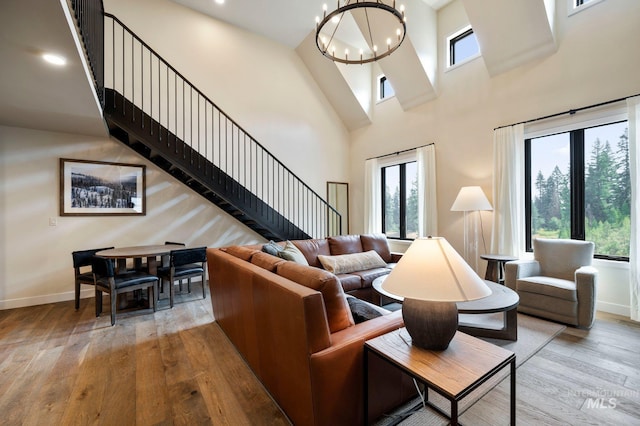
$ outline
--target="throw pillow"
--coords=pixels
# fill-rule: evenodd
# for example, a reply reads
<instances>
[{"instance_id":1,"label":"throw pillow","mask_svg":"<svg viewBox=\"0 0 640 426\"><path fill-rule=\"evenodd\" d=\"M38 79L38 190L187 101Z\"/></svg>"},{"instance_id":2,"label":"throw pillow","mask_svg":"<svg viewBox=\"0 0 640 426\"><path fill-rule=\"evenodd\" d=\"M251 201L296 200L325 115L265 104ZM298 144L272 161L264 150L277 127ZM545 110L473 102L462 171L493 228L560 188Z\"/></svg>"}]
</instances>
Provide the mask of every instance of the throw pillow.
<instances>
[{"instance_id":1,"label":"throw pillow","mask_svg":"<svg viewBox=\"0 0 640 426\"><path fill-rule=\"evenodd\" d=\"M285 248L276 254L281 258L287 260L303 265L308 266L308 262L302 252L294 245L290 241L286 241Z\"/></svg>"},{"instance_id":2,"label":"throw pillow","mask_svg":"<svg viewBox=\"0 0 640 426\"><path fill-rule=\"evenodd\" d=\"M371 251L333 256L317 255L324 269L335 274L343 274L352 272L361 271L382 267L386 267L386 263L377 252L371 250Z\"/></svg>"},{"instance_id":3,"label":"throw pillow","mask_svg":"<svg viewBox=\"0 0 640 426\"><path fill-rule=\"evenodd\" d=\"M355 323L358 324L365 321L390 313L390 311L367 302L350 295L345 295L348 303Z\"/></svg>"},{"instance_id":4,"label":"throw pillow","mask_svg":"<svg viewBox=\"0 0 640 426\"><path fill-rule=\"evenodd\" d=\"M283 250L283 248L271 239L268 243L263 245L262 247L262 251L266 253L270 254L274 256L278 256L278 253Z\"/></svg>"}]
</instances>

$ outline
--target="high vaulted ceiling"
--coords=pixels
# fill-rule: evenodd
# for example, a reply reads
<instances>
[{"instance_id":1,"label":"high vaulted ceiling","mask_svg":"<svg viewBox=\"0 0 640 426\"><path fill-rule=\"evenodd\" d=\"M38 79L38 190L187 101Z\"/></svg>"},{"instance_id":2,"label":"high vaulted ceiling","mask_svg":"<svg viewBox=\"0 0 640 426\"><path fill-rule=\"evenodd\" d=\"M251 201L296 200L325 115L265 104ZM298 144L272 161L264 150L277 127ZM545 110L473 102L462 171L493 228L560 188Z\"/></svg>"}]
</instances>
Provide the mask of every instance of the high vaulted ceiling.
<instances>
[{"instance_id":1,"label":"high vaulted ceiling","mask_svg":"<svg viewBox=\"0 0 640 426\"><path fill-rule=\"evenodd\" d=\"M4 0L0 17L0 53L3 59L0 64L0 124L5 125L92 135L106 135L100 112L83 64L59 1L25 0ZM371 66L348 66L334 63L317 53L314 37L315 16L320 14L325 0L227 0L225 5L219 6L212 0L171 0L222 20L257 33L295 49L349 130L371 124L371 111L373 103ZM553 23L555 0L461 0L479 42L483 60L490 75L496 75L535 59L554 53L557 49ZM437 11L454 0L404 0L410 21L407 26L407 38L398 51L377 63L394 88L400 107L407 110L437 97ZM41 53L47 51L61 54L69 60L65 67L55 68L41 60Z\"/></svg>"},{"instance_id":2,"label":"high vaulted ceiling","mask_svg":"<svg viewBox=\"0 0 640 426\"><path fill-rule=\"evenodd\" d=\"M315 38L315 17L321 14L324 0L272 0L268 2L257 2L250 0L228 0L222 5L213 1L189 0L171 0L187 7L289 46L294 47L320 87L340 116L348 129L353 130L370 124L374 94L372 81L374 69L372 65L346 65L329 61L318 53ZM554 32L555 0L461 0L481 47L482 56L489 75L494 76L530 61L554 53L557 49ZM449 4L453 0L397 0L396 5L404 3L408 18L406 39L398 50L388 57L376 62L394 89L395 97L404 111L432 100L438 96L437 78L438 54L437 11ZM342 45L349 48L357 47L343 38ZM358 22L361 31L369 26ZM329 2L329 12L336 6ZM349 41L357 38L350 34Z\"/></svg>"}]
</instances>

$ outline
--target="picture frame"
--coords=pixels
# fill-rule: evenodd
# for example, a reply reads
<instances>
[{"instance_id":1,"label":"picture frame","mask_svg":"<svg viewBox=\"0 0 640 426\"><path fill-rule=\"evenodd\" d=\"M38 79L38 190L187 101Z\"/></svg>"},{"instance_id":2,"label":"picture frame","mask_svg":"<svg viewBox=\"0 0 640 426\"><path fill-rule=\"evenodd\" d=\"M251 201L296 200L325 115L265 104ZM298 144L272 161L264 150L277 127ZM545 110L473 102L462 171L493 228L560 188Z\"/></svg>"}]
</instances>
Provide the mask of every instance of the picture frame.
<instances>
[{"instance_id":1,"label":"picture frame","mask_svg":"<svg viewBox=\"0 0 640 426\"><path fill-rule=\"evenodd\" d=\"M146 215L146 199L145 195L146 181L146 165L141 165L60 158L60 216L128 216Z\"/></svg>"}]
</instances>

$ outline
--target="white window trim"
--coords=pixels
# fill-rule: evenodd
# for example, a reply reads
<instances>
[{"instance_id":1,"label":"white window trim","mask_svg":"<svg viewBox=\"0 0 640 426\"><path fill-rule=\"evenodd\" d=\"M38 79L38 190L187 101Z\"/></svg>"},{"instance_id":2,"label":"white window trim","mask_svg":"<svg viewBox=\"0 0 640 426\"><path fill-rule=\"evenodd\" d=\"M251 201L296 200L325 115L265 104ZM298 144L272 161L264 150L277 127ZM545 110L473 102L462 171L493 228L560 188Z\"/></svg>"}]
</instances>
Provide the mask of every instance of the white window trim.
<instances>
[{"instance_id":1,"label":"white window trim","mask_svg":"<svg viewBox=\"0 0 640 426\"><path fill-rule=\"evenodd\" d=\"M625 100L598 108L594 108L577 112L575 114L565 115L535 122L524 125L524 139L531 139L548 135L567 132L582 128L587 128L628 120L628 112Z\"/></svg>"},{"instance_id":2,"label":"white window trim","mask_svg":"<svg viewBox=\"0 0 640 426\"><path fill-rule=\"evenodd\" d=\"M575 0L567 0L567 4L568 16L571 16L576 14L591 7L604 1L605 0L592 0L589 2L576 7L575 4Z\"/></svg>"},{"instance_id":3,"label":"white window trim","mask_svg":"<svg viewBox=\"0 0 640 426\"><path fill-rule=\"evenodd\" d=\"M451 64L451 41L465 32L473 28L471 25L468 25L455 32L446 38L445 48L446 56L446 64L445 72L455 69L480 57L481 57L481 51L479 50L477 54L469 56L469 57L455 64Z\"/></svg>"},{"instance_id":4,"label":"white window trim","mask_svg":"<svg viewBox=\"0 0 640 426\"><path fill-rule=\"evenodd\" d=\"M378 159L378 167L381 169L387 167L410 162L417 161L417 152L414 148L413 150L390 156Z\"/></svg>"}]
</instances>

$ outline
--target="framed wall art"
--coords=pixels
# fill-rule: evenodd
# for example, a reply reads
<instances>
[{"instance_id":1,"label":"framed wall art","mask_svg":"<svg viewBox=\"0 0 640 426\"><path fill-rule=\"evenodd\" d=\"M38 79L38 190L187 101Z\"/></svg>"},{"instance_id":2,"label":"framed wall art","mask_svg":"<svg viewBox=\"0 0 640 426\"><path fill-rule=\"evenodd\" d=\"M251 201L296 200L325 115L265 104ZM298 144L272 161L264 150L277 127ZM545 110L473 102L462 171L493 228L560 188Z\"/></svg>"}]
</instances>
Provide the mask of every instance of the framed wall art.
<instances>
[{"instance_id":1,"label":"framed wall art","mask_svg":"<svg viewBox=\"0 0 640 426\"><path fill-rule=\"evenodd\" d=\"M121 215L146 215L145 188L145 176L146 166L140 165L104 162L68 159L60 158L60 216L69 216L96 215L102 216Z\"/></svg>"}]
</instances>

